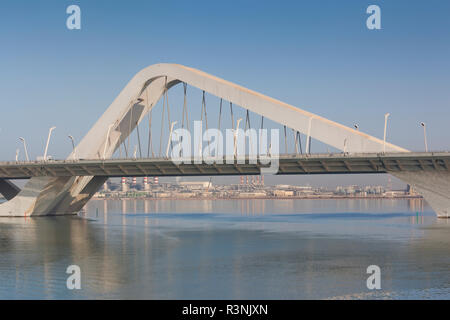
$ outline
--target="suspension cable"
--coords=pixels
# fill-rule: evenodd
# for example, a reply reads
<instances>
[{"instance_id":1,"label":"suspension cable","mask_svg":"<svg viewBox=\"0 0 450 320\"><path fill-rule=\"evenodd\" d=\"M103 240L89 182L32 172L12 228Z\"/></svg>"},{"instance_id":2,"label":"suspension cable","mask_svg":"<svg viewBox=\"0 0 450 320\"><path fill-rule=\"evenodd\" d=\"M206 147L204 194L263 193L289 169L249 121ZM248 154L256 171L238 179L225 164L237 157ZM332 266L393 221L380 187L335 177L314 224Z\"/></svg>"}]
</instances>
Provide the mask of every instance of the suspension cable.
<instances>
[{"instance_id":1,"label":"suspension cable","mask_svg":"<svg viewBox=\"0 0 450 320\"><path fill-rule=\"evenodd\" d=\"M247 129L251 129L250 118L249 114L249 110L247 108L246 110L246 116L245 123L245 127L244 131L247 131ZM251 134L249 134L249 156L252 149L252 143Z\"/></svg>"},{"instance_id":2,"label":"suspension cable","mask_svg":"<svg viewBox=\"0 0 450 320\"><path fill-rule=\"evenodd\" d=\"M311 144L312 140L311 139L311 135L309 138L309 141L307 153L310 154L311 150Z\"/></svg>"},{"instance_id":3,"label":"suspension cable","mask_svg":"<svg viewBox=\"0 0 450 320\"><path fill-rule=\"evenodd\" d=\"M302 150L301 135L299 131L297 131L298 141L300 152L300 154L303 154Z\"/></svg>"},{"instance_id":4,"label":"suspension cable","mask_svg":"<svg viewBox=\"0 0 450 320\"><path fill-rule=\"evenodd\" d=\"M261 151L262 147L262 133L264 125L264 117L265 116L261 115L261 126L259 141L260 139L259 144L259 152L261 156L262 149Z\"/></svg>"},{"instance_id":5,"label":"suspension cable","mask_svg":"<svg viewBox=\"0 0 450 320\"><path fill-rule=\"evenodd\" d=\"M151 157L150 156L150 151L151 149L152 157L154 157L154 155L152 141L152 112L153 108L152 107L149 111L148 116L149 130L147 152L147 158ZM148 87L146 90L146 95L147 107L149 102L148 97Z\"/></svg>"},{"instance_id":6,"label":"suspension cable","mask_svg":"<svg viewBox=\"0 0 450 320\"><path fill-rule=\"evenodd\" d=\"M168 97L167 79L167 76L166 78L166 88L165 92L166 96L166 104L168 119L168 126L169 132L172 127L170 116L170 107ZM170 142L169 141L171 149L173 145L172 144L171 136L169 136Z\"/></svg>"},{"instance_id":7,"label":"suspension cable","mask_svg":"<svg viewBox=\"0 0 450 320\"><path fill-rule=\"evenodd\" d=\"M151 109L148 114L149 131L148 138L147 154L147 158L151 157L150 156L150 150L153 158L154 157L154 153L152 139L152 109Z\"/></svg>"},{"instance_id":8,"label":"suspension cable","mask_svg":"<svg viewBox=\"0 0 450 320\"><path fill-rule=\"evenodd\" d=\"M189 124L187 106L187 83L183 82L183 89L184 95L183 102L182 121L182 129L184 129L185 123L185 116L186 118L186 124L188 131L189 129ZM182 157L182 154L183 148L180 148L180 151L179 156ZM182 144L183 140L183 136L182 134L180 141Z\"/></svg>"},{"instance_id":9,"label":"suspension cable","mask_svg":"<svg viewBox=\"0 0 450 320\"><path fill-rule=\"evenodd\" d=\"M140 139L139 126L138 122L136 122L137 137L138 139L139 152L140 158L142 158L142 154L141 143Z\"/></svg>"},{"instance_id":10,"label":"suspension cable","mask_svg":"<svg viewBox=\"0 0 450 320\"><path fill-rule=\"evenodd\" d=\"M184 128L184 120L186 116L186 126L188 131L189 129L189 123L187 105L187 85L184 81L183 83L184 91L183 112L182 119L182 128Z\"/></svg>"},{"instance_id":11,"label":"suspension cable","mask_svg":"<svg viewBox=\"0 0 450 320\"><path fill-rule=\"evenodd\" d=\"M130 115L129 128L127 140L128 148L126 149L129 149L130 141L131 131L132 121L133 115L134 103L133 104L130 111ZM128 159L128 154L127 157Z\"/></svg>"},{"instance_id":12,"label":"suspension cable","mask_svg":"<svg viewBox=\"0 0 450 320\"><path fill-rule=\"evenodd\" d=\"M167 76L166 78L165 87L163 95L163 106L161 122L161 130L159 148L159 155L157 156L161 157L162 155L162 141L164 125L164 120L165 108L166 102L165 104L166 97L165 92L167 89Z\"/></svg>"},{"instance_id":13,"label":"suspension cable","mask_svg":"<svg viewBox=\"0 0 450 320\"><path fill-rule=\"evenodd\" d=\"M245 130L247 130L247 128L250 128L249 112L249 111L250 110L246 109L246 113L245 126Z\"/></svg>"},{"instance_id":14,"label":"suspension cable","mask_svg":"<svg viewBox=\"0 0 450 320\"><path fill-rule=\"evenodd\" d=\"M222 97L220 100L219 115L218 128L219 132L221 128L221 123L222 107Z\"/></svg>"},{"instance_id":15,"label":"suspension cable","mask_svg":"<svg viewBox=\"0 0 450 320\"><path fill-rule=\"evenodd\" d=\"M231 119L231 122L232 126L231 126L234 131L234 118L233 113L232 102L230 102Z\"/></svg>"},{"instance_id":16,"label":"suspension cable","mask_svg":"<svg viewBox=\"0 0 450 320\"><path fill-rule=\"evenodd\" d=\"M125 153L125 157L128 158L128 150L125 143L125 139L122 143Z\"/></svg>"},{"instance_id":17,"label":"suspension cable","mask_svg":"<svg viewBox=\"0 0 450 320\"><path fill-rule=\"evenodd\" d=\"M293 129L292 128L292 132L294 136L294 137L295 153L298 154L298 144L297 142L298 136L297 132Z\"/></svg>"},{"instance_id":18,"label":"suspension cable","mask_svg":"<svg viewBox=\"0 0 450 320\"><path fill-rule=\"evenodd\" d=\"M205 97L205 92L203 89L202 98L202 111L204 111L205 119L205 123L206 131L208 130L207 113ZM210 151L210 142L208 138L208 156L211 156ZM203 120L203 112L202 115L202 119L200 120Z\"/></svg>"},{"instance_id":19,"label":"suspension cable","mask_svg":"<svg viewBox=\"0 0 450 320\"><path fill-rule=\"evenodd\" d=\"M165 92L166 96L166 104L167 114L169 129L171 125L170 112L170 107L168 99L168 90L167 88Z\"/></svg>"},{"instance_id":20,"label":"suspension cable","mask_svg":"<svg viewBox=\"0 0 450 320\"><path fill-rule=\"evenodd\" d=\"M287 129L285 125L284 126L284 130L285 146L285 154L289 153L288 152L287 143Z\"/></svg>"}]
</instances>

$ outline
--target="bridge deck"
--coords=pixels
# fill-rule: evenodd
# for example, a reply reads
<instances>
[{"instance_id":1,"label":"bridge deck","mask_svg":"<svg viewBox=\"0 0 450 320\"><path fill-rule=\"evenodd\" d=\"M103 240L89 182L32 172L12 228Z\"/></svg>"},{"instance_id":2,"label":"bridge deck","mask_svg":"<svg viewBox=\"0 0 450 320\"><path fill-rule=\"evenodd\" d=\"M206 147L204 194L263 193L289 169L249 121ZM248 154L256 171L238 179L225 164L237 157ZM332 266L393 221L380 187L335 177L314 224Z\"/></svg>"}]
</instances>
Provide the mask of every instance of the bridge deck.
<instances>
[{"instance_id":1,"label":"bridge deck","mask_svg":"<svg viewBox=\"0 0 450 320\"><path fill-rule=\"evenodd\" d=\"M112 177L147 176L186 176L219 175L253 175L260 174L260 169L268 166L260 163L252 164L247 161L243 164L234 163L230 164L208 164L204 163L194 164L177 164L169 159L116 159L100 160L62 160L42 162L0 162L0 178L11 179L23 179L40 176L62 177L67 176L105 176ZM437 153L398 153L382 154L378 153L352 154L322 154L300 155L279 155L279 170L277 174L339 174L384 173L392 171L432 171L437 170L448 171L450 166L450 152L441 152Z\"/></svg>"}]
</instances>

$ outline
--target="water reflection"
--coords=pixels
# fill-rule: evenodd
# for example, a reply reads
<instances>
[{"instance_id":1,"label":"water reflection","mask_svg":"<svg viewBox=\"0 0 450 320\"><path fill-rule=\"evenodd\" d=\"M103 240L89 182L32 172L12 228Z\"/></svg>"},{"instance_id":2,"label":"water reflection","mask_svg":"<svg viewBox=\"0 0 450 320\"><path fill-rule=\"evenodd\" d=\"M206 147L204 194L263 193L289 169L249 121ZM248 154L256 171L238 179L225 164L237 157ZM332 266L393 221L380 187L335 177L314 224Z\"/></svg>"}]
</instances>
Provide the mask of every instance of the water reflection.
<instances>
[{"instance_id":1,"label":"water reflection","mask_svg":"<svg viewBox=\"0 0 450 320\"><path fill-rule=\"evenodd\" d=\"M128 214L151 213L227 213L239 214L246 216L255 216L269 214L328 213L394 213L396 212L401 213L410 212L431 215L435 215L423 199L412 198L410 199L323 199L318 200L298 199L282 199L278 200L264 199L252 199L212 200L202 199L198 200L130 199L126 199L92 200L88 205L89 210L98 210L102 213L117 213Z\"/></svg>"},{"instance_id":2,"label":"water reflection","mask_svg":"<svg viewBox=\"0 0 450 320\"><path fill-rule=\"evenodd\" d=\"M80 266L85 274L94 279L100 286L92 286L93 293L102 293L97 290L104 291L113 290L119 286L117 279L121 278L123 274L120 263L115 256L104 254L107 249L101 237L107 240L107 231L102 232L86 220L74 217L32 218L8 218L0 220L0 233L2 234L0 250L1 259L0 264L2 285L0 291L0 298L19 298L23 297L38 298L58 298L57 291L65 286L65 268L71 264L76 264ZM91 257L95 257L95 266L89 261ZM14 282L11 281L11 276L14 271ZM90 286L89 282L83 284Z\"/></svg>"},{"instance_id":3,"label":"water reflection","mask_svg":"<svg viewBox=\"0 0 450 320\"><path fill-rule=\"evenodd\" d=\"M437 219L429 207L420 200L361 199L349 200L200 200L96 200L89 202L83 217L21 218L0 218L0 298L154 298L265 299L414 297L449 298L450 277L448 272L449 258L448 254L450 223L449 219ZM369 293L365 286L366 269L369 264L378 264L383 270L383 290L376 295ZM82 271L82 291L70 291L65 288L66 269L69 264L78 264Z\"/></svg>"},{"instance_id":4,"label":"water reflection","mask_svg":"<svg viewBox=\"0 0 450 320\"><path fill-rule=\"evenodd\" d=\"M119 224L123 227L130 224L135 225L141 224L143 218L150 225L154 224L168 229L173 227L194 229L224 227L239 227L277 232L289 232L293 231L353 237L357 235L367 237L393 239L401 239L410 238L411 233L421 235L424 231L409 225L429 225L434 223L438 220L432 210L420 199L386 199L292 200L287 199L279 200L255 199L229 200L161 200L139 199L124 199L120 200L101 200L91 201L88 205L88 212L100 213L94 217L88 213L86 217L94 218L106 224L111 223ZM123 233L125 237L127 231L124 228Z\"/></svg>"}]
</instances>

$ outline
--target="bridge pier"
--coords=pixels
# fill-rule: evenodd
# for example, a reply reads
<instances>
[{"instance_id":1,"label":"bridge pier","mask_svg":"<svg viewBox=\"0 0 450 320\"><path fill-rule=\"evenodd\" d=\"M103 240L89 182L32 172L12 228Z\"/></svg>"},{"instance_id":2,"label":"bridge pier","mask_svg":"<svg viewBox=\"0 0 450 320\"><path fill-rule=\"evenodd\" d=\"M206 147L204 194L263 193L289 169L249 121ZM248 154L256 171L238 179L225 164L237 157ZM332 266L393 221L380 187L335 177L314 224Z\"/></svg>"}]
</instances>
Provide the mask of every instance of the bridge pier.
<instances>
[{"instance_id":1,"label":"bridge pier","mask_svg":"<svg viewBox=\"0 0 450 320\"><path fill-rule=\"evenodd\" d=\"M18 188L15 184L10 181L9 180L0 178L0 194L2 194L6 200L10 200L12 199L20 192L20 188Z\"/></svg>"},{"instance_id":2,"label":"bridge pier","mask_svg":"<svg viewBox=\"0 0 450 320\"><path fill-rule=\"evenodd\" d=\"M450 171L445 171L438 170L434 171L417 171L413 172L409 171L399 171L389 172L389 173L412 186L418 193L422 195L427 202L436 213L439 218L450 218Z\"/></svg>"}]
</instances>

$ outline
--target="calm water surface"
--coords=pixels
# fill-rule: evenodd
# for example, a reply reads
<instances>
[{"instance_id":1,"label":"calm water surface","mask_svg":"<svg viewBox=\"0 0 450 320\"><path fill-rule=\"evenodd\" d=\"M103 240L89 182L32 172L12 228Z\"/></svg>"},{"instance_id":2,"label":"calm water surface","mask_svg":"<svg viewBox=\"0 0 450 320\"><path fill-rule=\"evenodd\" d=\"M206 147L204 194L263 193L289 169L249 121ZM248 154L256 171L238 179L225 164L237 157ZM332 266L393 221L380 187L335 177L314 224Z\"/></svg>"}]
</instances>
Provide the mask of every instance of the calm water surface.
<instances>
[{"instance_id":1,"label":"calm water surface","mask_svg":"<svg viewBox=\"0 0 450 320\"><path fill-rule=\"evenodd\" d=\"M433 212L420 200L376 200L157 200L91 200L81 216L33 218L0 218L0 299L346 299L389 299L393 298L420 299L450 299L450 219L436 219ZM65 269L73 263L81 267L82 290L67 290ZM381 290L371 291L366 288L366 268L373 263L381 268Z\"/></svg>"}]
</instances>

